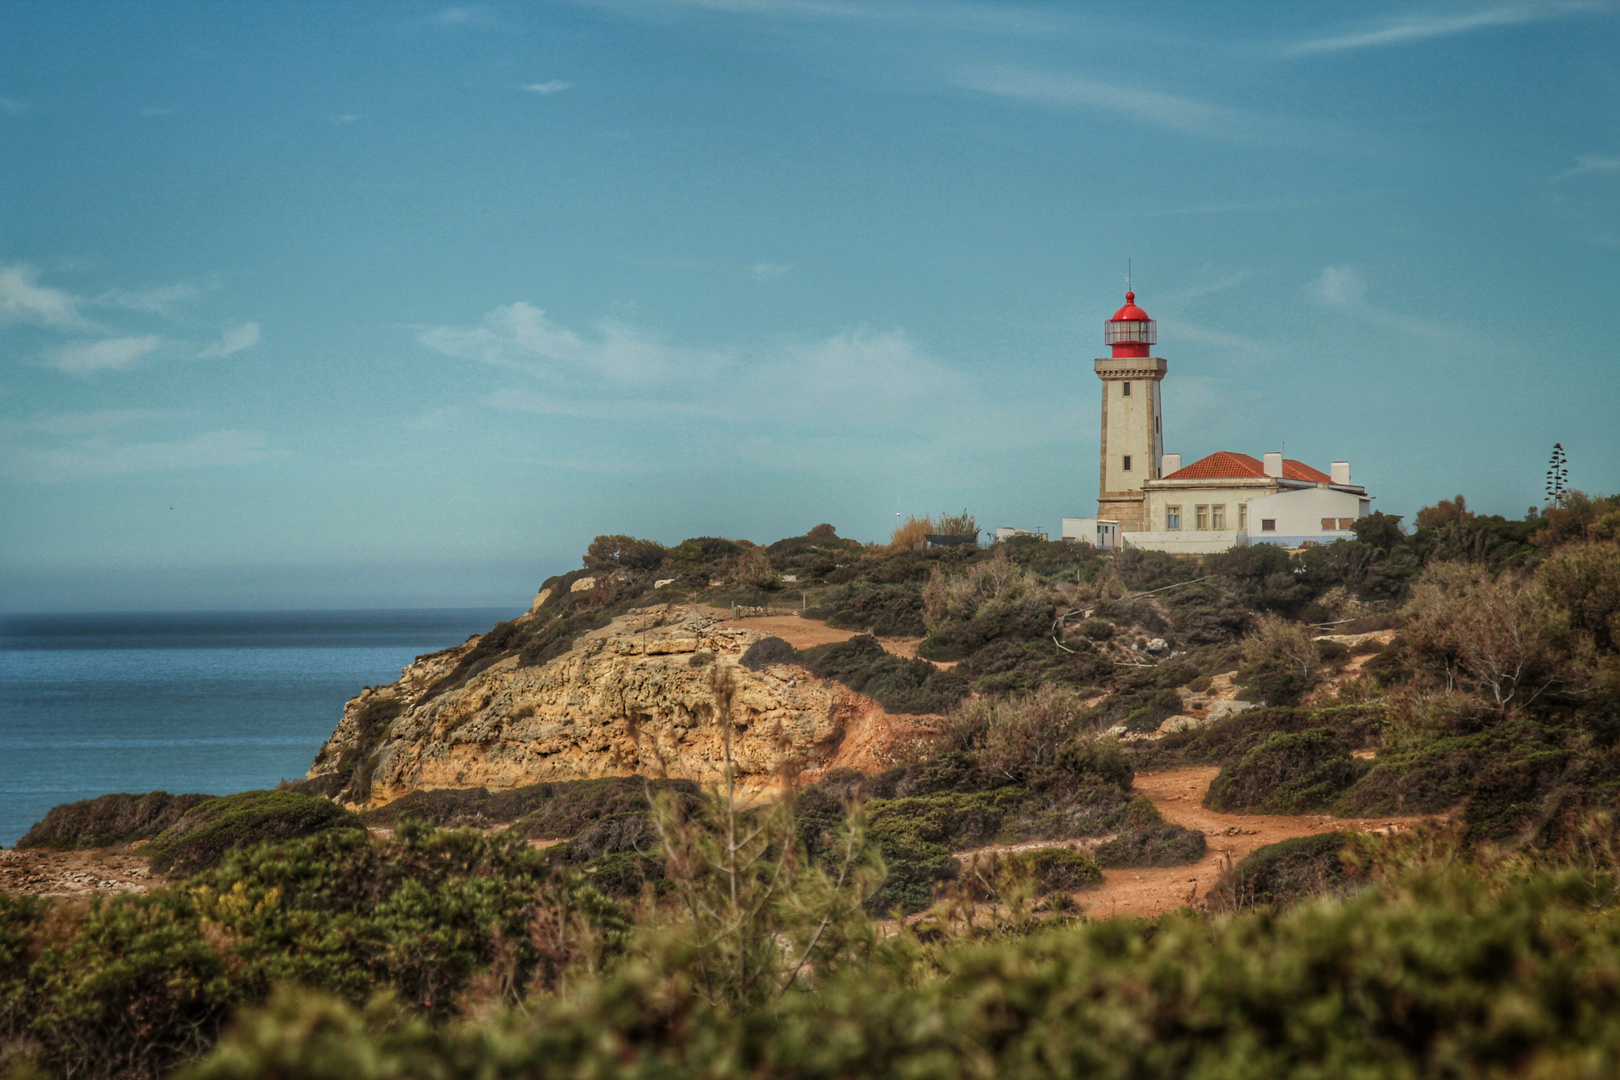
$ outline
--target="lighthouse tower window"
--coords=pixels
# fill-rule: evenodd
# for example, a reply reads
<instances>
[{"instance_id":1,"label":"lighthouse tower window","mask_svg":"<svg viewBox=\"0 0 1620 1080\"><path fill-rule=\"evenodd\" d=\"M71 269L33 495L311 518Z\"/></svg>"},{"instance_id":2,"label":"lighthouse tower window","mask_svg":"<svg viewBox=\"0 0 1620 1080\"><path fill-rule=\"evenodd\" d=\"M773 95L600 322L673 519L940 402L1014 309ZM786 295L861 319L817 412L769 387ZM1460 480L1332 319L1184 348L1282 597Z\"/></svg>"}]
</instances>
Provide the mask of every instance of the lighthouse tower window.
<instances>
[{"instance_id":1,"label":"lighthouse tower window","mask_svg":"<svg viewBox=\"0 0 1620 1080\"><path fill-rule=\"evenodd\" d=\"M1132 396L1132 386L1131 382L1127 381L1122 383L1122 396Z\"/></svg>"},{"instance_id":2,"label":"lighthouse tower window","mask_svg":"<svg viewBox=\"0 0 1620 1080\"><path fill-rule=\"evenodd\" d=\"M1123 471L1131 471L1132 467L1132 459L1130 455L1123 455Z\"/></svg>"}]
</instances>

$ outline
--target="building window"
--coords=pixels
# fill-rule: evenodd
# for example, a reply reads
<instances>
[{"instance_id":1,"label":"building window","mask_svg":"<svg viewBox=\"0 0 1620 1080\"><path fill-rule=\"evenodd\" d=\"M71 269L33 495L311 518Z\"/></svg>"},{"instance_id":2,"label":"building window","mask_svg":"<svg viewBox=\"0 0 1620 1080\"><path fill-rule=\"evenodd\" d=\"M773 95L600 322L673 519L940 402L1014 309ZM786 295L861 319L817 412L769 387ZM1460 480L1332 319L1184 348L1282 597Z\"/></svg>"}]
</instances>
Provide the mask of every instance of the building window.
<instances>
[{"instance_id":1,"label":"building window","mask_svg":"<svg viewBox=\"0 0 1620 1080\"><path fill-rule=\"evenodd\" d=\"M1161 418L1157 415L1155 415L1155 430L1158 434L1161 430Z\"/></svg>"},{"instance_id":2,"label":"building window","mask_svg":"<svg viewBox=\"0 0 1620 1080\"><path fill-rule=\"evenodd\" d=\"M1226 526L1225 512L1226 508L1225 504L1213 505L1211 511L1211 527L1215 530L1224 530Z\"/></svg>"},{"instance_id":3,"label":"building window","mask_svg":"<svg viewBox=\"0 0 1620 1080\"><path fill-rule=\"evenodd\" d=\"M1209 527L1209 505L1197 505L1195 509L1196 530L1207 530Z\"/></svg>"},{"instance_id":4,"label":"building window","mask_svg":"<svg viewBox=\"0 0 1620 1080\"><path fill-rule=\"evenodd\" d=\"M1238 507L1238 529L1246 532L1247 526L1247 507L1246 503L1240 503Z\"/></svg>"},{"instance_id":5,"label":"building window","mask_svg":"<svg viewBox=\"0 0 1620 1080\"><path fill-rule=\"evenodd\" d=\"M1276 531L1276 523L1275 519L1261 519L1261 531L1266 532L1272 532Z\"/></svg>"},{"instance_id":6,"label":"building window","mask_svg":"<svg viewBox=\"0 0 1620 1080\"><path fill-rule=\"evenodd\" d=\"M1122 383L1122 396L1132 396L1132 386L1131 382L1127 381Z\"/></svg>"},{"instance_id":7,"label":"building window","mask_svg":"<svg viewBox=\"0 0 1620 1080\"><path fill-rule=\"evenodd\" d=\"M1169 531L1181 531L1181 506L1166 506L1166 529Z\"/></svg>"},{"instance_id":8,"label":"building window","mask_svg":"<svg viewBox=\"0 0 1620 1080\"><path fill-rule=\"evenodd\" d=\"M1323 518L1321 521L1321 527L1323 531L1331 531L1337 528L1337 518Z\"/></svg>"},{"instance_id":9,"label":"building window","mask_svg":"<svg viewBox=\"0 0 1620 1080\"><path fill-rule=\"evenodd\" d=\"M1123 455L1123 471L1132 471L1132 459L1130 455Z\"/></svg>"},{"instance_id":10,"label":"building window","mask_svg":"<svg viewBox=\"0 0 1620 1080\"><path fill-rule=\"evenodd\" d=\"M1338 526L1340 530L1353 530L1356 518L1338 518Z\"/></svg>"}]
</instances>

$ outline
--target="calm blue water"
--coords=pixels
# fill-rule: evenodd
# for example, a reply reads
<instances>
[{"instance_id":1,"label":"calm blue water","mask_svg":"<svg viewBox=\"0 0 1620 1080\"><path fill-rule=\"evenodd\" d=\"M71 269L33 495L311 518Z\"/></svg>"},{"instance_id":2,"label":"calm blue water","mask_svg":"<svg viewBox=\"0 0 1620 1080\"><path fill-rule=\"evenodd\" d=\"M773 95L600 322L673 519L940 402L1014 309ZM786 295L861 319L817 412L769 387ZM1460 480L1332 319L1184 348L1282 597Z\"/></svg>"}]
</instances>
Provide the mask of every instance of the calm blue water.
<instances>
[{"instance_id":1,"label":"calm blue water","mask_svg":"<svg viewBox=\"0 0 1620 1080\"><path fill-rule=\"evenodd\" d=\"M365 685L391 683L415 656L453 645L521 612L520 608L430 610L0 616L0 845L11 846L50 806L112 792L170 791L220 794L274 786L281 778L300 778L341 717L344 703Z\"/></svg>"}]
</instances>

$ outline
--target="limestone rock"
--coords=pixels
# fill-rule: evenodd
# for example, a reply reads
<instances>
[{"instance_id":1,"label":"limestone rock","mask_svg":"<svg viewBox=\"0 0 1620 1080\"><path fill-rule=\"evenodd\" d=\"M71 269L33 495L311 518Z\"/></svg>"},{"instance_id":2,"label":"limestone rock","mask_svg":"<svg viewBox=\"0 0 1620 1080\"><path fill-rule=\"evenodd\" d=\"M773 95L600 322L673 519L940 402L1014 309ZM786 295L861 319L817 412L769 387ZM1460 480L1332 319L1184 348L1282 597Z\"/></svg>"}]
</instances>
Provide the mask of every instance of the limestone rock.
<instances>
[{"instance_id":1,"label":"limestone rock","mask_svg":"<svg viewBox=\"0 0 1620 1080\"><path fill-rule=\"evenodd\" d=\"M368 688L347 705L343 719L308 771L311 779L336 773L359 756L370 793L352 783L337 797L352 804L381 804L415 789L482 787L498 790L541 782L639 774L676 776L714 784L723 776L722 737L714 718L711 673L716 666L729 666L735 684L733 753L742 786L757 790L771 786L785 764L813 771L836 765L881 769L895 740L917 732L920 725L888 715L870 699L792 665L772 665L756 673L736 664L742 652L765 634L722 624L689 608L673 605L636 611L579 638L569 652L540 666L521 667L519 656L505 656L469 679L461 688L426 694L479 640L415 660L392 686Z\"/></svg>"}]
</instances>

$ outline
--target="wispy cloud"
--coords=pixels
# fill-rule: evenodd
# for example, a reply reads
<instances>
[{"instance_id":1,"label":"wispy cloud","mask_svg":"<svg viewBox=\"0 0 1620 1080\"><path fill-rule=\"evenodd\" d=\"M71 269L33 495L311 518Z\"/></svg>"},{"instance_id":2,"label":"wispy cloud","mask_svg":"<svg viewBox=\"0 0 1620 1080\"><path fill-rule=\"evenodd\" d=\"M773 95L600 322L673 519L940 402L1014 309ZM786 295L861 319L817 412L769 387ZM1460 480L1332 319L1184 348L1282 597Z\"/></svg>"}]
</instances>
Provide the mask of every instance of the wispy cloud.
<instances>
[{"instance_id":1,"label":"wispy cloud","mask_svg":"<svg viewBox=\"0 0 1620 1080\"><path fill-rule=\"evenodd\" d=\"M110 290L96 297L95 304L103 306L115 306L137 311L161 315L166 317L172 315L176 306L196 298L203 291L195 283L177 283L144 289L130 290Z\"/></svg>"},{"instance_id":2,"label":"wispy cloud","mask_svg":"<svg viewBox=\"0 0 1620 1080\"><path fill-rule=\"evenodd\" d=\"M686 7L733 14L783 16L781 15L844 18L864 18L874 15L872 8L835 0L664 0L669 6Z\"/></svg>"},{"instance_id":3,"label":"wispy cloud","mask_svg":"<svg viewBox=\"0 0 1620 1080\"><path fill-rule=\"evenodd\" d=\"M1350 266L1324 267L1319 277L1310 285L1310 296L1319 302L1328 306L1341 309L1353 308L1364 301L1366 290L1366 281L1361 272Z\"/></svg>"},{"instance_id":4,"label":"wispy cloud","mask_svg":"<svg viewBox=\"0 0 1620 1080\"><path fill-rule=\"evenodd\" d=\"M1553 182L1560 182L1591 173L1620 173L1620 156L1588 155L1578 155L1574 167L1551 178Z\"/></svg>"},{"instance_id":5,"label":"wispy cloud","mask_svg":"<svg viewBox=\"0 0 1620 1080\"><path fill-rule=\"evenodd\" d=\"M246 322L226 329L220 339L201 350L196 356L201 359L223 358L246 350L260 343L261 333L257 322Z\"/></svg>"},{"instance_id":6,"label":"wispy cloud","mask_svg":"<svg viewBox=\"0 0 1620 1080\"><path fill-rule=\"evenodd\" d=\"M759 262L749 268L750 275L759 280L768 280L776 278L788 272L792 267L768 262Z\"/></svg>"},{"instance_id":7,"label":"wispy cloud","mask_svg":"<svg viewBox=\"0 0 1620 1080\"><path fill-rule=\"evenodd\" d=\"M24 436L38 434L63 437L80 436L103 436L113 431L135 424L164 418L170 414L152 410L99 410L85 413L42 415L26 419L0 421L0 439L13 440Z\"/></svg>"},{"instance_id":8,"label":"wispy cloud","mask_svg":"<svg viewBox=\"0 0 1620 1080\"><path fill-rule=\"evenodd\" d=\"M92 325L79 311L81 299L64 291L39 284L37 270L26 264L0 265L0 323L19 322L59 329L87 329Z\"/></svg>"},{"instance_id":9,"label":"wispy cloud","mask_svg":"<svg viewBox=\"0 0 1620 1080\"><path fill-rule=\"evenodd\" d=\"M637 422L660 419L706 418L719 419L727 414L727 407L718 404L676 399L666 395L622 398L574 397L543 393L524 388L506 388L491 392L482 403L501 410L580 419Z\"/></svg>"},{"instance_id":10,"label":"wispy cloud","mask_svg":"<svg viewBox=\"0 0 1620 1080\"><path fill-rule=\"evenodd\" d=\"M22 102L16 99L0 97L0 113L14 116L19 115L27 111L27 106Z\"/></svg>"},{"instance_id":11,"label":"wispy cloud","mask_svg":"<svg viewBox=\"0 0 1620 1080\"><path fill-rule=\"evenodd\" d=\"M964 70L956 77L956 84L970 90L1066 108L1086 108L1115 113L1149 124L1198 135L1244 142L1267 142L1298 139L1298 132L1290 133L1283 123L1262 116L1131 85L1116 85L1072 75L1005 66Z\"/></svg>"},{"instance_id":12,"label":"wispy cloud","mask_svg":"<svg viewBox=\"0 0 1620 1080\"><path fill-rule=\"evenodd\" d=\"M1272 213L1288 210L1322 208L1364 201L1375 197L1378 192L1364 192L1355 194L1317 198L1279 199L1275 198L1202 203L1157 209L1144 209L1137 212L1145 217L1165 217L1257 212Z\"/></svg>"},{"instance_id":13,"label":"wispy cloud","mask_svg":"<svg viewBox=\"0 0 1620 1080\"><path fill-rule=\"evenodd\" d=\"M510 367L549 377L587 375L623 385L654 383L676 373L712 366L717 356L669 347L635 327L613 319L597 320L590 335L580 335L549 320L544 311L522 301L491 310L480 327L462 328L444 326L419 329L416 340L443 355Z\"/></svg>"},{"instance_id":14,"label":"wispy cloud","mask_svg":"<svg viewBox=\"0 0 1620 1080\"><path fill-rule=\"evenodd\" d=\"M542 95L550 95L573 88L575 83L554 79L546 82L527 84L521 86L524 90Z\"/></svg>"},{"instance_id":15,"label":"wispy cloud","mask_svg":"<svg viewBox=\"0 0 1620 1080\"><path fill-rule=\"evenodd\" d=\"M65 434L69 438L56 440L28 436L27 432L0 429L0 474L13 479L40 482L64 482L163 470L257 463L286 455L267 447L263 432L230 429L211 431L175 441L122 441L109 431L135 414L90 414L85 430L74 431L75 417L60 418L55 424L34 424L34 430L48 435Z\"/></svg>"},{"instance_id":16,"label":"wispy cloud","mask_svg":"<svg viewBox=\"0 0 1620 1080\"><path fill-rule=\"evenodd\" d=\"M477 25L489 22L491 11L486 4L474 4L470 5L455 5L449 6L429 17L427 21L433 24L447 26Z\"/></svg>"},{"instance_id":17,"label":"wispy cloud","mask_svg":"<svg viewBox=\"0 0 1620 1080\"><path fill-rule=\"evenodd\" d=\"M1501 3L1450 13L1431 12L1412 14L1362 30L1301 41L1288 50L1291 54L1299 55L1407 45L1439 37L1452 36L1487 29L1535 22L1604 9L1608 5L1592 0L1526 0L1526 2Z\"/></svg>"},{"instance_id":18,"label":"wispy cloud","mask_svg":"<svg viewBox=\"0 0 1620 1080\"><path fill-rule=\"evenodd\" d=\"M359 114L335 114L329 117L331 123L342 124L350 124L360 120Z\"/></svg>"},{"instance_id":19,"label":"wispy cloud","mask_svg":"<svg viewBox=\"0 0 1620 1080\"><path fill-rule=\"evenodd\" d=\"M139 115L143 117L157 117L171 115L173 111L170 107L145 107L139 110Z\"/></svg>"},{"instance_id":20,"label":"wispy cloud","mask_svg":"<svg viewBox=\"0 0 1620 1080\"><path fill-rule=\"evenodd\" d=\"M1328 266L1306 288L1306 298L1317 304L1337 311L1360 322L1408 337L1423 339L1443 356L1463 350L1479 354L1490 353L1496 346L1477 332L1464 326L1429 317L1416 317L1380 306L1367 300L1369 285L1364 273L1352 266Z\"/></svg>"},{"instance_id":21,"label":"wispy cloud","mask_svg":"<svg viewBox=\"0 0 1620 1080\"><path fill-rule=\"evenodd\" d=\"M48 353L44 364L61 372L82 377L99 371L127 369L162 346L164 340L156 335L141 335L70 343Z\"/></svg>"}]
</instances>

